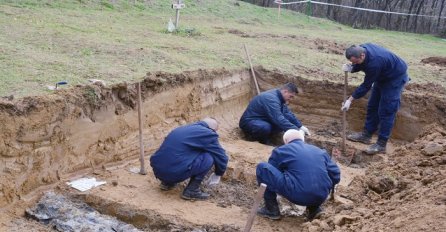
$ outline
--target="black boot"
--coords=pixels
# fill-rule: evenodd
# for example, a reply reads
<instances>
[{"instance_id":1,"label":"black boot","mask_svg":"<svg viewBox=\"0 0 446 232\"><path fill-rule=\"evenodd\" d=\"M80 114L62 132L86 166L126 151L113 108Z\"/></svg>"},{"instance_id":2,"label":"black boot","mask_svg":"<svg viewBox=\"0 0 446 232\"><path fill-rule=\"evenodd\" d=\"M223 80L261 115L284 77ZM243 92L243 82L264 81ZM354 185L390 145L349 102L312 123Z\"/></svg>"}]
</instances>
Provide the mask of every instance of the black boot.
<instances>
[{"instance_id":1,"label":"black boot","mask_svg":"<svg viewBox=\"0 0 446 232\"><path fill-rule=\"evenodd\" d=\"M386 153L386 146L387 142L386 140L378 139L378 141L374 144L369 147L366 151L366 152L368 155L372 155L380 153Z\"/></svg>"},{"instance_id":2,"label":"black boot","mask_svg":"<svg viewBox=\"0 0 446 232\"><path fill-rule=\"evenodd\" d=\"M372 135L366 131L365 130L362 132L356 132L347 136L347 139L356 142L360 142L366 144L370 144L371 139Z\"/></svg>"},{"instance_id":3,"label":"black boot","mask_svg":"<svg viewBox=\"0 0 446 232\"><path fill-rule=\"evenodd\" d=\"M307 209L307 215L306 217L308 221L311 221L316 218L320 216L322 212L322 208L319 206L308 206Z\"/></svg>"},{"instance_id":4,"label":"black boot","mask_svg":"<svg viewBox=\"0 0 446 232\"><path fill-rule=\"evenodd\" d=\"M281 216L279 206L277 200L278 199L268 200L265 199L265 206L261 208L257 211L257 214L263 217L270 218L268 219L276 220L280 219Z\"/></svg>"},{"instance_id":5,"label":"black boot","mask_svg":"<svg viewBox=\"0 0 446 232\"><path fill-rule=\"evenodd\" d=\"M197 180L193 177L192 176L187 186L184 190L181 197L186 200L206 200L210 195L207 193L202 192L200 189L200 185L202 181L203 180Z\"/></svg>"}]
</instances>

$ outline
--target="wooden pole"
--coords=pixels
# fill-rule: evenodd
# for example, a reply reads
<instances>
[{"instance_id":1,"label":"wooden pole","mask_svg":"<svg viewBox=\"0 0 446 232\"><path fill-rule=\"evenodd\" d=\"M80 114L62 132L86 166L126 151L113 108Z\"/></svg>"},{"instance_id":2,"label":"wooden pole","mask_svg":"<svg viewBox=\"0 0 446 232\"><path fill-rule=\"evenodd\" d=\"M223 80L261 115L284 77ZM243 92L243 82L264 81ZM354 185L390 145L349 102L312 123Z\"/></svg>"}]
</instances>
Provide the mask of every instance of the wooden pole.
<instances>
[{"instance_id":1,"label":"wooden pole","mask_svg":"<svg viewBox=\"0 0 446 232\"><path fill-rule=\"evenodd\" d=\"M342 152L345 156L346 154L346 110L343 110L342 121L342 127L343 129L342 134ZM344 79L344 86L343 95L344 103L347 99L347 95L348 77L348 72L345 72Z\"/></svg>"},{"instance_id":2,"label":"wooden pole","mask_svg":"<svg viewBox=\"0 0 446 232\"><path fill-rule=\"evenodd\" d=\"M137 90L138 98L138 113L139 129L139 133L140 153L140 164L141 164L139 173L142 175L146 175L144 156L144 148L142 130L142 126L143 128L142 121L142 109L141 90L141 84L142 83L138 82Z\"/></svg>"},{"instance_id":3,"label":"wooden pole","mask_svg":"<svg viewBox=\"0 0 446 232\"><path fill-rule=\"evenodd\" d=\"M278 3L278 18L280 18L281 12L281 0L279 0Z\"/></svg>"},{"instance_id":4,"label":"wooden pole","mask_svg":"<svg viewBox=\"0 0 446 232\"><path fill-rule=\"evenodd\" d=\"M178 31L179 26L179 22L180 10L178 7L176 10L176 16L175 27ZM177 1L178 5L181 3L181 0L179 0Z\"/></svg>"},{"instance_id":5,"label":"wooden pole","mask_svg":"<svg viewBox=\"0 0 446 232\"><path fill-rule=\"evenodd\" d=\"M250 66L251 71L254 81L257 92L257 96L258 95L260 94L260 90L258 84L255 74L252 64L251 60L246 44L244 44L244 48L246 55L247 55Z\"/></svg>"},{"instance_id":6,"label":"wooden pole","mask_svg":"<svg viewBox=\"0 0 446 232\"><path fill-rule=\"evenodd\" d=\"M260 187L256 196L254 199L254 201L253 206L249 215L248 218L247 222L244 229L244 232L250 232L251 230L252 225L254 221L256 213L260 204L261 199L262 199L267 186L266 184L262 183L261 183Z\"/></svg>"}]
</instances>

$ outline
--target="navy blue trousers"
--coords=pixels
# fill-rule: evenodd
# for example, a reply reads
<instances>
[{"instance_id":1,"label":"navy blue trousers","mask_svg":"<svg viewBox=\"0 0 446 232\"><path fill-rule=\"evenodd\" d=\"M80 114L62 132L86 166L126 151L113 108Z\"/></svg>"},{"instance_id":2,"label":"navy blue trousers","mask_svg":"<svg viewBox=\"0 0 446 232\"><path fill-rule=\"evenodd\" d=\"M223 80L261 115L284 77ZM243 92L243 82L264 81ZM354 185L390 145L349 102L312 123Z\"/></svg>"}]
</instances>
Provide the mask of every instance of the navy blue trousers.
<instances>
[{"instance_id":1,"label":"navy blue trousers","mask_svg":"<svg viewBox=\"0 0 446 232\"><path fill-rule=\"evenodd\" d=\"M250 136L253 140L258 141L261 143L266 144L270 143L271 134L280 132L280 129L275 127L270 123L266 121L262 120L250 120L242 129L243 131Z\"/></svg>"},{"instance_id":2,"label":"navy blue trousers","mask_svg":"<svg viewBox=\"0 0 446 232\"><path fill-rule=\"evenodd\" d=\"M163 181L165 180L159 179L162 181L167 184L175 184L186 180L189 178L194 178L201 181L204 179L207 174L211 169L214 163L213 157L208 153L202 153L201 155L197 156L197 157L193 162L190 170L189 175L185 175L174 179L178 179L178 181L174 183Z\"/></svg>"},{"instance_id":3,"label":"navy blue trousers","mask_svg":"<svg viewBox=\"0 0 446 232\"><path fill-rule=\"evenodd\" d=\"M212 167L214 163L213 157L208 153L203 153L203 154L197 157L192 164L191 169L191 177L196 178L194 179L198 180L202 181Z\"/></svg>"},{"instance_id":4,"label":"navy blue trousers","mask_svg":"<svg viewBox=\"0 0 446 232\"><path fill-rule=\"evenodd\" d=\"M367 114L364 129L371 134L375 133L379 127L378 139L381 140L386 141L389 139L395 120L397 112L400 106L400 100L402 92L404 88L404 84L400 85L402 86L388 88L379 87L376 83L372 88L371 96L368 101Z\"/></svg>"},{"instance_id":5,"label":"navy blue trousers","mask_svg":"<svg viewBox=\"0 0 446 232\"><path fill-rule=\"evenodd\" d=\"M291 202L303 206L319 207L325 200L325 198L316 199L300 194L302 191L297 190L295 191L290 191L290 186L287 186L286 179L285 181L286 176L279 170L270 164L263 162L257 165L256 172L257 180L258 184L263 183L267 185L266 190L264 194L264 200L268 201L276 199L278 194L286 198Z\"/></svg>"}]
</instances>

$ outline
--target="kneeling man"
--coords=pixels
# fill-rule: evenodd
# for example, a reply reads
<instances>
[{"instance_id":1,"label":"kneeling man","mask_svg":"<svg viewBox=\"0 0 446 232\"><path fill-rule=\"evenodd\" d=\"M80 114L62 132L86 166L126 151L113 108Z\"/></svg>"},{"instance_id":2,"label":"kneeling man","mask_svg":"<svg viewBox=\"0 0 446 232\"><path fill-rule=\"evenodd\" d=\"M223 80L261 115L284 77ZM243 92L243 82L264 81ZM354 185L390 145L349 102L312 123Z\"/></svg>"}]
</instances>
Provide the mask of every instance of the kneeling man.
<instances>
[{"instance_id":1,"label":"kneeling man","mask_svg":"<svg viewBox=\"0 0 446 232\"><path fill-rule=\"evenodd\" d=\"M206 200L210 195L201 191L200 186L207 173L208 173L214 165L215 171L210 178L210 184L218 184L221 176L225 173L228 161L228 157L219 143L217 131L218 127L218 122L212 118L206 118L201 121L191 124L179 127L170 132L158 150L151 156L150 161L154 174L161 182L160 186L162 190L170 190L178 183L190 178L189 182L182 194L182 198L188 200Z\"/></svg>"},{"instance_id":2,"label":"kneeling man","mask_svg":"<svg viewBox=\"0 0 446 232\"><path fill-rule=\"evenodd\" d=\"M290 129L284 133L283 139L285 144L274 149L268 163L263 162L258 165L256 171L257 179L258 183L265 183L267 186L264 196L265 206L257 211L259 215L273 219L278 219L281 217L277 198L277 194L281 195L293 203L302 206L307 206L307 219L311 220L317 216L322 210L320 207L327 198L331 190L340 180L340 170L336 164L332 161L326 151L317 147L304 142L304 132L301 130Z\"/></svg>"}]
</instances>

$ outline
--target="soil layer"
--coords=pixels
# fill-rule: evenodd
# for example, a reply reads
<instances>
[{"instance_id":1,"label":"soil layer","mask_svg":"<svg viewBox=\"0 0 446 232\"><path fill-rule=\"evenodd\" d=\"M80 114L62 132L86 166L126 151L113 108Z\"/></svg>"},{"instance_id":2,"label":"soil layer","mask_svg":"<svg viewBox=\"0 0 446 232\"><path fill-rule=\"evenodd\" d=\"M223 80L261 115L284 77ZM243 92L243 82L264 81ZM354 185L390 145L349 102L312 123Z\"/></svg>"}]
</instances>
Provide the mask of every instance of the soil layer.
<instances>
[{"instance_id":1,"label":"soil layer","mask_svg":"<svg viewBox=\"0 0 446 232\"><path fill-rule=\"evenodd\" d=\"M39 226L20 217L26 208L46 189L52 189L84 200L103 213L113 215L146 231L237 231L243 228L255 191L255 167L258 162L267 160L273 148L245 140L238 127L238 121L255 90L252 86L249 70L227 70L223 69L185 72L181 74L149 73L141 83L143 103L143 133L146 155L151 155L171 129L209 115L215 117L221 124L219 131L221 141L230 158L228 170L219 189L209 189L213 198L204 202L187 202L179 198L182 186L166 193L158 190L158 182L150 171L145 177L128 171L135 164L139 151L136 85L124 83L107 87L99 85L78 86L74 88L58 91L54 94L13 100L0 99L0 204L2 217L0 229L13 230L28 226L39 231ZM402 105L397 117L388 154L368 157L361 154L365 146L352 143L346 144L357 153L352 162L341 162L342 182L338 189L336 202L326 202L325 216L312 222L304 222L300 208L283 201L282 210L285 216L279 223L257 218L254 231L280 231L307 230L311 231L380 230L418 230L445 229L445 159L446 91L437 85L409 85L403 94ZM313 134L307 141L329 150L339 146L341 129L340 122L343 85L325 81L312 81L256 67L256 72L261 91L277 87L286 82L294 82L299 86L300 94L289 104L292 109ZM83 194L67 188L63 182L84 175L90 175L107 180L108 184ZM364 121L367 98L356 102L347 114L349 131L361 130ZM352 92L355 87L349 87L348 92ZM42 231L52 229L42 226Z\"/></svg>"}]
</instances>

